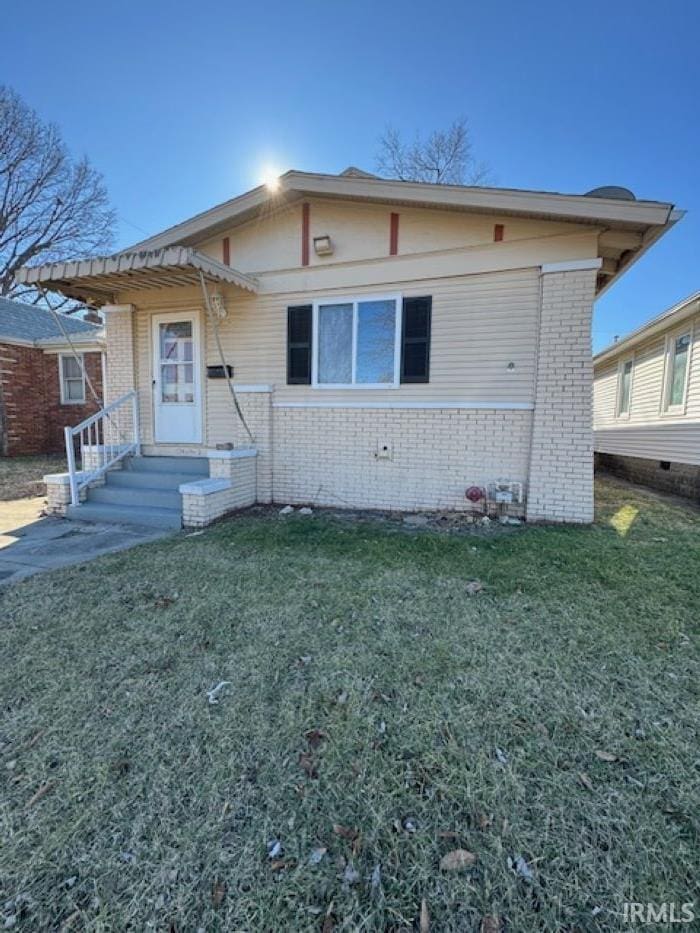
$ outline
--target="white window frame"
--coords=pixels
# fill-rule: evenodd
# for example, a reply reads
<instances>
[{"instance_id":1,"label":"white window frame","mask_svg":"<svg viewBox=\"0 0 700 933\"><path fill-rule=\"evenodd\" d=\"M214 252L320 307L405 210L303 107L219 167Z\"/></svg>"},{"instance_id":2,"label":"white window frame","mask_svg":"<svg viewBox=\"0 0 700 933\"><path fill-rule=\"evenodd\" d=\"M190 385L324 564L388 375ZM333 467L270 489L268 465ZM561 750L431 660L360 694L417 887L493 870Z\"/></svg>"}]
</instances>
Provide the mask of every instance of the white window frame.
<instances>
[{"instance_id":1,"label":"white window frame","mask_svg":"<svg viewBox=\"0 0 700 933\"><path fill-rule=\"evenodd\" d=\"M683 415L686 411L688 391L692 362L694 343L694 328L691 323L675 330L667 335L665 339L664 368L661 407L661 415L668 417ZM682 401L675 405L670 405L670 397L673 374L673 361L676 340L684 336L689 336L688 352Z\"/></svg>"},{"instance_id":2,"label":"white window frame","mask_svg":"<svg viewBox=\"0 0 700 933\"><path fill-rule=\"evenodd\" d=\"M72 354L74 353L58 353L58 360L59 379L60 393L60 400L62 405L84 405L86 401L85 357L85 353ZM63 360L66 358L75 359L76 355L79 358L82 383L82 399L78 400L68 398L64 381L64 377Z\"/></svg>"},{"instance_id":3,"label":"white window frame","mask_svg":"<svg viewBox=\"0 0 700 933\"><path fill-rule=\"evenodd\" d=\"M618 364L617 381L617 387L615 411L616 418L621 419L629 419L632 405L632 398L635 368L635 357L633 353L621 359ZM627 363L631 363L630 378L630 385L628 405L627 411L622 411L621 407L622 401L622 388L624 368Z\"/></svg>"},{"instance_id":4,"label":"white window frame","mask_svg":"<svg viewBox=\"0 0 700 933\"><path fill-rule=\"evenodd\" d=\"M312 310L312 387L318 389L328 389L333 390L344 389L361 390L394 389L399 387L400 383L402 305L403 295L394 293L394 294L339 296L329 296L313 301ZM356 383L358 312L358 303L375 301L395 301L395 325L394 370L393 381L385 383ZM321 306L348 304L353 304L352 341L352 383L318 383L319 361L319 310Z\"/></svg>"}]
</instances>

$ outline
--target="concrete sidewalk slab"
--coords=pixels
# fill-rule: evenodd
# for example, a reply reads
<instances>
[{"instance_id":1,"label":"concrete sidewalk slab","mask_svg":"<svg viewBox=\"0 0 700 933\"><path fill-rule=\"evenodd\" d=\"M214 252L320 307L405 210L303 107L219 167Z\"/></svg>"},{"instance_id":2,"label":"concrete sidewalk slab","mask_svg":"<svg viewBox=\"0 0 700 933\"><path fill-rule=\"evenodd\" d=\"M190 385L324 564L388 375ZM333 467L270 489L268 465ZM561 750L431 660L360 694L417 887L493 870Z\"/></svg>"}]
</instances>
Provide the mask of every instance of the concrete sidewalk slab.
<instances>
[{"instance_id":1,"label":"concrete sidewalk slab","mask_svg":"<svg viewBox=\"0 0 700 933\"><path fill-rule=\"evenodd\" d=\"M134 525L89 523L43 515L45 500L41 497L0 502L0 585L16 582L33 574L86 562L103 555L116 552L163 538L174 533L170 531Z\"/></svg>"}]
</instances>

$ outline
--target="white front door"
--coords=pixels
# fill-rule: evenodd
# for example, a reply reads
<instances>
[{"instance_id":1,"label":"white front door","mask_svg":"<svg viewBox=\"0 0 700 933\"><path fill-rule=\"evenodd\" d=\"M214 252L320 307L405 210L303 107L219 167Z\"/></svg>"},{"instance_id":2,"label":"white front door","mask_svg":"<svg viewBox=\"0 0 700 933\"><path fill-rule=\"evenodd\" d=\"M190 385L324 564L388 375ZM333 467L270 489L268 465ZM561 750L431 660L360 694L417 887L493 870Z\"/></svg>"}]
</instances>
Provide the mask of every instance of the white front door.
<instances>
[{"instance_id":1,"label":"white front door","mask_svg":"<svg viewBox=\"0 0 700 933\"><path fill-rule=\"evenodd\" d=\"M153 316L153 341L154 435L156 443L200 444L202 440L199 316L194 313L172 313Z\"/></svg>"}]
</instances>

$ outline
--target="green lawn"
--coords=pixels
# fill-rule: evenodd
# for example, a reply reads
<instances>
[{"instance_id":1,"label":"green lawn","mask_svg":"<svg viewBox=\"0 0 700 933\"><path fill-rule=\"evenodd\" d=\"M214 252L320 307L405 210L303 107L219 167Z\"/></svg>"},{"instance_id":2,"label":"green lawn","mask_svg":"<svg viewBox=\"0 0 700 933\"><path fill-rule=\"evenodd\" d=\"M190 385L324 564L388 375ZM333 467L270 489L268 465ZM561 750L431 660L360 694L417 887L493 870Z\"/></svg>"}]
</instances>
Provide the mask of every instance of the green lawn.
<instances>
[{"instance_id":1,"label":"green lawn","mask_svg":"<svg viewBox=\"0 0 700 933\"><path fill-rule=\"evenodd\" d=\"M0 501L7 501L26 497L43 495L45 491L43 476L50 473L64 472L67 468L65 457L58 455L33 456L6 458L0 457Z\"/></svg>"},{"instance_id":2,"label":"green lawn","mask_svg":"<svg viewBox=\"0 0 700 933\"><path fill-rule=\"evenodd\" d=\"M624 900L687 903L696 895L700 816L699 699L700 515L607 481L598 487L599 519L594 528L522 528L455 535L318 516L243 515L200 534L178 537L0 590L3 663L0 667L0 919L20 930L295 931L407 931L422 928L436 931L620 930ZM441 869L441 859L457 848L474 854L460 870ZM211 705L206 691L228 680ZM471 581L482 581L484 589L469 596Z\"/></svg>"}]
</instances>

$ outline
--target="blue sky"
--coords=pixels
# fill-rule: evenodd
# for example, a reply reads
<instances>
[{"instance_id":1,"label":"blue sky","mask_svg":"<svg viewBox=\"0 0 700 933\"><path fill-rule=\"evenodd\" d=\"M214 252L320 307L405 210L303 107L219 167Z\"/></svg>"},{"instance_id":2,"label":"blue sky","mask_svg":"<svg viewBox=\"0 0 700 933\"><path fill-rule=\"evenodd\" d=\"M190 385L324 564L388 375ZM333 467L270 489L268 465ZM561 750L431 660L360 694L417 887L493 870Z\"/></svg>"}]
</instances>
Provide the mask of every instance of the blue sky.
<instances>
[{"instance_id":1,"label":"blue sky","mask_svg":"<svg viewBox=\"0 0 700 933\"><path fill-rule=\"evenodd\" d=\"M335 173L352 163L373 170L378 137L389 122L408 134L446 125L461 115L470 120L477 156L489 163L496 185L580 193L603 184L624 184L641 197L672 201L689 215L597 303L594 330L596 349L700 287L700 187L698 173L700 142L700 6L691 0L578 2L425 3L310 0L240 4L229 0L158 0L97 3L92 0L34 1L29 18L26 4L3 5L1 80L13 86L44 118L58 122L72 151L87 154L104 175L120 218L118 246L123 246L256 185L264 164Z\"/></svg>"}]
</instances>

